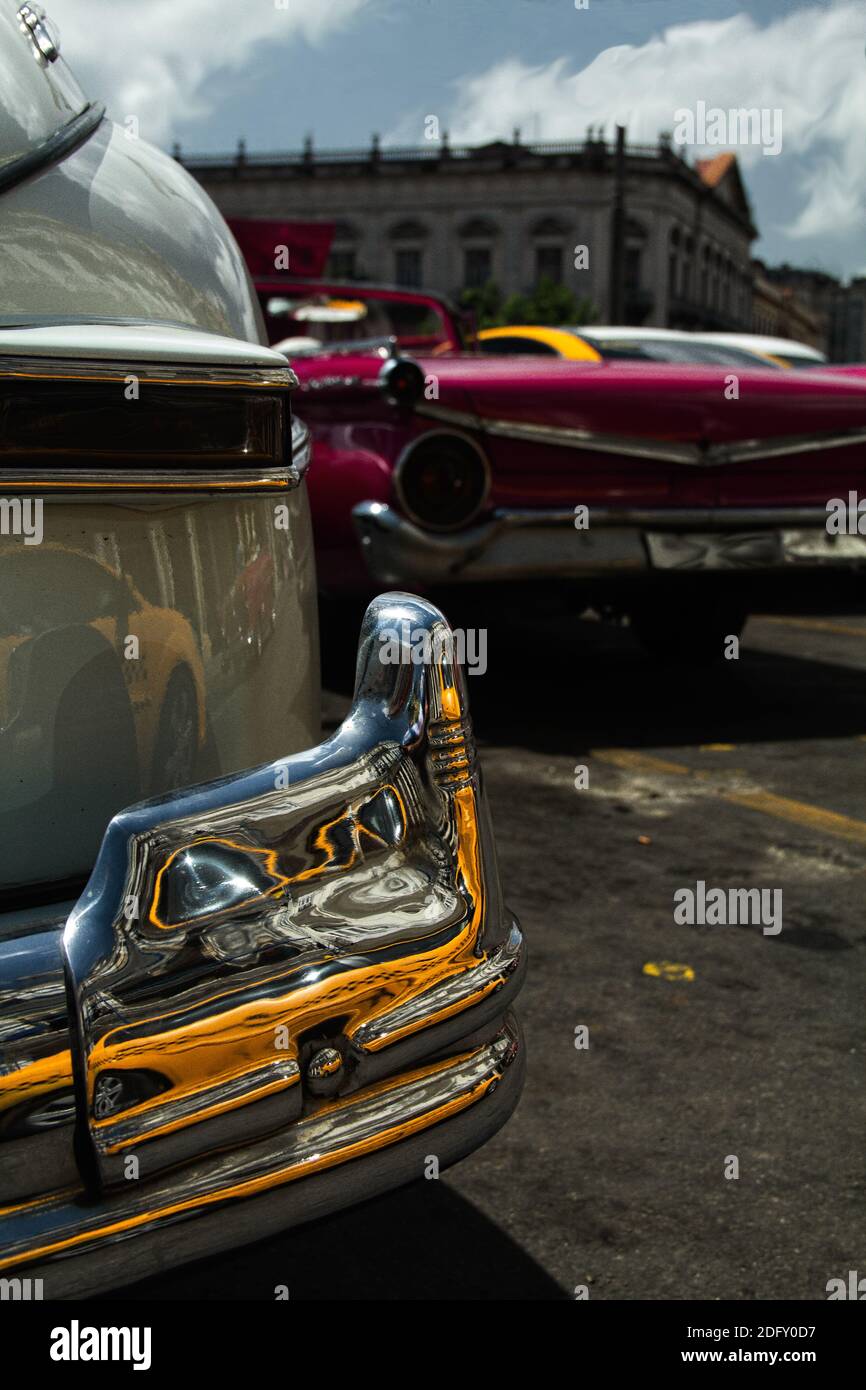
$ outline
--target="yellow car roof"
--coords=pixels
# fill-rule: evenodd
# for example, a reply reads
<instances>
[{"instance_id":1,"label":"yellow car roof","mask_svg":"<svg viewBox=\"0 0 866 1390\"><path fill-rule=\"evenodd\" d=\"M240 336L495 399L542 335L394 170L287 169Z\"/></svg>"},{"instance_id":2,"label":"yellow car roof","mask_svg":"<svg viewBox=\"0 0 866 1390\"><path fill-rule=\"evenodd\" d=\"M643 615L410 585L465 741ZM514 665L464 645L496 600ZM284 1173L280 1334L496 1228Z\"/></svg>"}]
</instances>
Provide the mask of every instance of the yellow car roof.
<instances>
[{"instance_id":1,"label":"yellow car roof","mask_svg":"<svg viewBox=\"0 0 866 1390\"><path fill-rule=\"evenodd\" d=\"M587 342L575 331L546 326L518 325L507 326L481 330L476 336L479 342L491 339L507 337L523 338L544 343L551 347L561 357L573 360L602 361L601 354Z\"/></svg>"}]
</instances>

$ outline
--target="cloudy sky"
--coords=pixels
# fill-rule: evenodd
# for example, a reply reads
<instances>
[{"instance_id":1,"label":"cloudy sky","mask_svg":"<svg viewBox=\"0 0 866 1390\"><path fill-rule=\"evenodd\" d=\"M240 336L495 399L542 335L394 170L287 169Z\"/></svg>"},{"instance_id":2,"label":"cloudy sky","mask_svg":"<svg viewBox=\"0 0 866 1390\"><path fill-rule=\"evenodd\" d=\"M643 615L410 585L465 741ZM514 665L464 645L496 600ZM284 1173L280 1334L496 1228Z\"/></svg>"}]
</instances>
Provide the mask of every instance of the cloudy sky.
<instances>
[{"instance_id":1,"label":"cloudy sky","mask_svg":"<svg viewBox=\"0 0 866 1390\"><path fill-rule=\"evenodd\" d=\"M846 275L866 273L866 2L859 0L584 0L531 0L47 0L47 9L60 28L64 54L92 94L105 100L114 119L137 116L142 135L165 147L178 139L186 152L228 152L243 135L251 152L299 148L308 131L323 148L366 144L374 130L390 143L422 143L425 118L434 114L456 144L509 136L517 124L526 139L582 139L588 125L626 124L631 140L648 141L675 127L680 109L757 107L780 113L781 152L773 157L746 143L737 150L762 237L755 251L772 263L785 260ZM694 156L718 151L695 146Z\"/></svg>"}]
</instances>

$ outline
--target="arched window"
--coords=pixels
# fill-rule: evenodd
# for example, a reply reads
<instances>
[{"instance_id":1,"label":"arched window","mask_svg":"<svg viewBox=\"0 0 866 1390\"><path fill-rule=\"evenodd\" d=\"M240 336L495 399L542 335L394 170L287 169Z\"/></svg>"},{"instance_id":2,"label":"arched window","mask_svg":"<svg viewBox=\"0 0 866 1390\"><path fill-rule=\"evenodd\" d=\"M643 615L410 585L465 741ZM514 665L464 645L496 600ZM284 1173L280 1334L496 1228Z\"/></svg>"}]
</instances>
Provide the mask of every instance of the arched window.
<instances>
[{"instance_id":1,"label":"arched window","mask_svg":"<svg viewBox=\"0 0 866 1390\"><path fill-rule=\"evenodd\" d=\"M491 240L497 236L499 230L495 222L488 218L482 217L473 217L464 222L459 228L458 233L463 240Z\"/></svg>"},{"instance_id":2,"label":"arched window","mask_svg":"<svg viewBox=\"0 0 866 1390\"><path fill-rule=\"evenodd\" d=\"M548 216L538 220L531 228L531 235L536 238L562 238L568 235L569 227L563 220L553 216Z\"/></svg>"},{"instance_id":3,"label":"arched window","mask_svg":"<svg viewBox=\"0 0 866 1390\"><path fill-rule=\"evenodd\" d=\"M388 235L392 241L421 241L426 239L428 235L428 228L419 220L410 218L396 222L390 227Z\"/></svg>"}]
</instances>

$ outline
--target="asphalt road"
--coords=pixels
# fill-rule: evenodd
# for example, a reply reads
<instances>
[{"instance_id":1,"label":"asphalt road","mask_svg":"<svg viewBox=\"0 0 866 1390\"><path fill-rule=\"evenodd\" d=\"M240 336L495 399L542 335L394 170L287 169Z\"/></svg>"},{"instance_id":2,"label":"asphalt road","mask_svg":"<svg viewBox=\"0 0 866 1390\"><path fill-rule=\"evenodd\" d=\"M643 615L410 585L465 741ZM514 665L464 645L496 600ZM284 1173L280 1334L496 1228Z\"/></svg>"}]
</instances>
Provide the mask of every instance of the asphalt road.
<instances>
[{"instance_id":1,"label":"asphalt road","mask_svg":"<svg viewBox=\"0 0 866 1390\"><path fill-rule=\"evenodd\" d=\"M863 987L866 940L866 618L752 618L738 660L708 671L655 665L641 654L627 631L534 615L489 632L488 671L469 683L508 899L522 919L532 955L521 1005L528 1047L528 1080L517 1114L492 1142L454 1169L319 1223L141 1285L126 1296L271 1299L275 1285L286 1284L293 1299L571 1298L579 1285L594 1299L825 1299L828 1279L866 1268L863 1187ZM711 886L781 889L782 930L772 936L758 926L690 926L674 920L674 892L702 880ZM347 703L343 690L326 695L326 714L335 721ZM588 768L588 787L575 789L575 766ZM588 1028L588 1048L574 1047L578 1026Z\"/></svg>"}]
</instances>

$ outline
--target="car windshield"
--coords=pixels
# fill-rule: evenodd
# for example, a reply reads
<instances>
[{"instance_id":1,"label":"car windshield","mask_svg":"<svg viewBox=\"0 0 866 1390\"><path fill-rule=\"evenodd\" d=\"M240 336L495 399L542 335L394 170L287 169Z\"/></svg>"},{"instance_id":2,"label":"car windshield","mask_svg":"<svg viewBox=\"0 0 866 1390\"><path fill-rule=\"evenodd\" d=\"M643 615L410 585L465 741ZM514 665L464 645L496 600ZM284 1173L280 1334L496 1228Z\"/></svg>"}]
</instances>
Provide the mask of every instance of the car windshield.
<instances>
[{"instance_id":1,"label":"car windshield","mask_svg":"<svg viewBox=\"0 0 866 1390\"><path fill-rule=\"evenodd\" d=\"M404 299L396 295L359 293L351 289L299 291L259 290L270 342L300 352L336 345L367 342L372 339L395 337L402 349L417 352L435 353L449 351L461 345L454 342L455 331L450 320L432 299Z\"/></svg>"}]
</instances>

